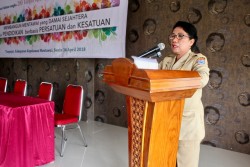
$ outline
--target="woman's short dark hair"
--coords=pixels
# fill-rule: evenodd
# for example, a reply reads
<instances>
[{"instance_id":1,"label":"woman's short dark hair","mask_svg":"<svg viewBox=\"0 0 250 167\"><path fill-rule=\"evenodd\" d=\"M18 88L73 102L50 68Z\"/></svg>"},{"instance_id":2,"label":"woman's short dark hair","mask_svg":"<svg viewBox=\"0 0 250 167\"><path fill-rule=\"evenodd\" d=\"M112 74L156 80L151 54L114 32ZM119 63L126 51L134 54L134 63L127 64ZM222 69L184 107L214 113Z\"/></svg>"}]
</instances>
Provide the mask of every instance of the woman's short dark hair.
<instances>
[{"instance_id":1,"label":"woman's short dark hair","mask_svg":"<svg viewBox=\"0 0 250 167\"><path fill-rule=\"evenodd\" d=\"M180 27L188 34L190 39L194 39L195 40L193 45L191 46L191 50L196 53L200 53L199 49L197 45L198 38L197 34L197 30L193 24L183 21L178 21L173 27L173 31L176 27Z\"/></svg>"}]
</instances>

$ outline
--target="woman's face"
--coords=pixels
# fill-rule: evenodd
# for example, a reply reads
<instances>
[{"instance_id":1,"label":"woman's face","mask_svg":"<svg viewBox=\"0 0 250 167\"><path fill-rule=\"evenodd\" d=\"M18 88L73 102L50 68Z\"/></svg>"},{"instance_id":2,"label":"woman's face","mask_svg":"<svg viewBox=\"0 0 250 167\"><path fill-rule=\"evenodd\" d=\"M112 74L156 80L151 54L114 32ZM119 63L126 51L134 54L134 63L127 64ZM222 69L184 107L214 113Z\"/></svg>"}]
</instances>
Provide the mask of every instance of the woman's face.
<instances>
[{"instance_id":1,"label":"woman's face","mask_svg":"<svg viewBox=\"0 0 250 167\"><path fill-rule=\"evenodd\" d=\"M185 54L186 54L193 44L194 43L194 39L190 39L188 34L180 27L176 27L171 34L169 40L170 38L170 43L172 51L175 54L180 58L181 57Z\"/></svg>"}]
</instances>

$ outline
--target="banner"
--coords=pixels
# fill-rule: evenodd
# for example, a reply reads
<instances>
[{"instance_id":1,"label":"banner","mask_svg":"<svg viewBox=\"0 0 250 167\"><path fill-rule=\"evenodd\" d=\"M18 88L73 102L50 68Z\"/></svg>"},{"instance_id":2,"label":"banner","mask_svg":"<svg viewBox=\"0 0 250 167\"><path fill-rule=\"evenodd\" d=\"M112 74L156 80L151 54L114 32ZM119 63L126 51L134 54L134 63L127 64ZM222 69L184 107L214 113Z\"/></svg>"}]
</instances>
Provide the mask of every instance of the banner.
<instances>
[{"instance_id":1,"label":"banner","mask_svg":"<svg viewBox=\"0 0 250 167\"><path fill-rule=\"evenodd\" d=\"M127 16L127 12L128 0L54 0L2 0L0 3L0 57L9 58L112 58L125 57L126 28Z\"/></svg>"}]
</instances>

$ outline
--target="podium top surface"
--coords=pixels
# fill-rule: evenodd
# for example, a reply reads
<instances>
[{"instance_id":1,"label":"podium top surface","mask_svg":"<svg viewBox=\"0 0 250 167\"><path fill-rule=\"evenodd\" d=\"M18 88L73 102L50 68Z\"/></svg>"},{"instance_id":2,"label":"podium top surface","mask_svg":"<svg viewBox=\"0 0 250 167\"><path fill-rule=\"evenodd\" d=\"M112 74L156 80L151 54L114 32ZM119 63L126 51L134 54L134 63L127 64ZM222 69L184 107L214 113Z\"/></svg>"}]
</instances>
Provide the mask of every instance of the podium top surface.
<instances>
[{"instance_id":1,"label":"podium top surface","mask_svg":"<svg viewBox=\"0 0 250 167\"><path fill-rule=\"evenodd\" d=\"M181 92L185 94L185 90L190 90L194 91L201 86L200 75L195 71L168 70L160 70L142 69L138 69L134 63L130 60L126 58L118 58L113 61L111 65L106 66L103 73L104 77L103 81L110 85L115 90L126 95L136 94L128 91L135 91L135 90L149 94L156 94L169 92L173 93L174 92ZM187 95L182 95L185 96Z\"/></svg>"}]
</instances>

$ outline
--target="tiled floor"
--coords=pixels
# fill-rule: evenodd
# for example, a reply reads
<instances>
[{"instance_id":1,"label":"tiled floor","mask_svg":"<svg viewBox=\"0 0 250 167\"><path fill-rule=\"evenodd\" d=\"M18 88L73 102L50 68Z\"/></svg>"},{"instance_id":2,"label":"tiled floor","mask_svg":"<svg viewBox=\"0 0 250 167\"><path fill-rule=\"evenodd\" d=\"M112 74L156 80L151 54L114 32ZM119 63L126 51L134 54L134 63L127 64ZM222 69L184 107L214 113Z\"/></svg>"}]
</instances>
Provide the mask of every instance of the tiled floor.
<instances>
[{"instance_id":1,"label":"tiled floor","mask_svg":"<svg viewBox=\"0 0 250 167\"><path fill-rule=\"evenodd\" d=\"M101 123L93 121L81 122L80 125L86 138L88 143L88 147L84 147L78 130L73 130L67 131L68 140L64 155L64 157L59 157L60 143L60 133L59 129L55 132L57 136L55 140L56 144L55 153L55 162L45 165L39 167L128 167L128 163L127 128L120 127ZM250 167L250 155L238 153L222 149L216 148L210 146L202 145L201 150L200 162L199 167Z\"/></svg>"}]
</instances>

